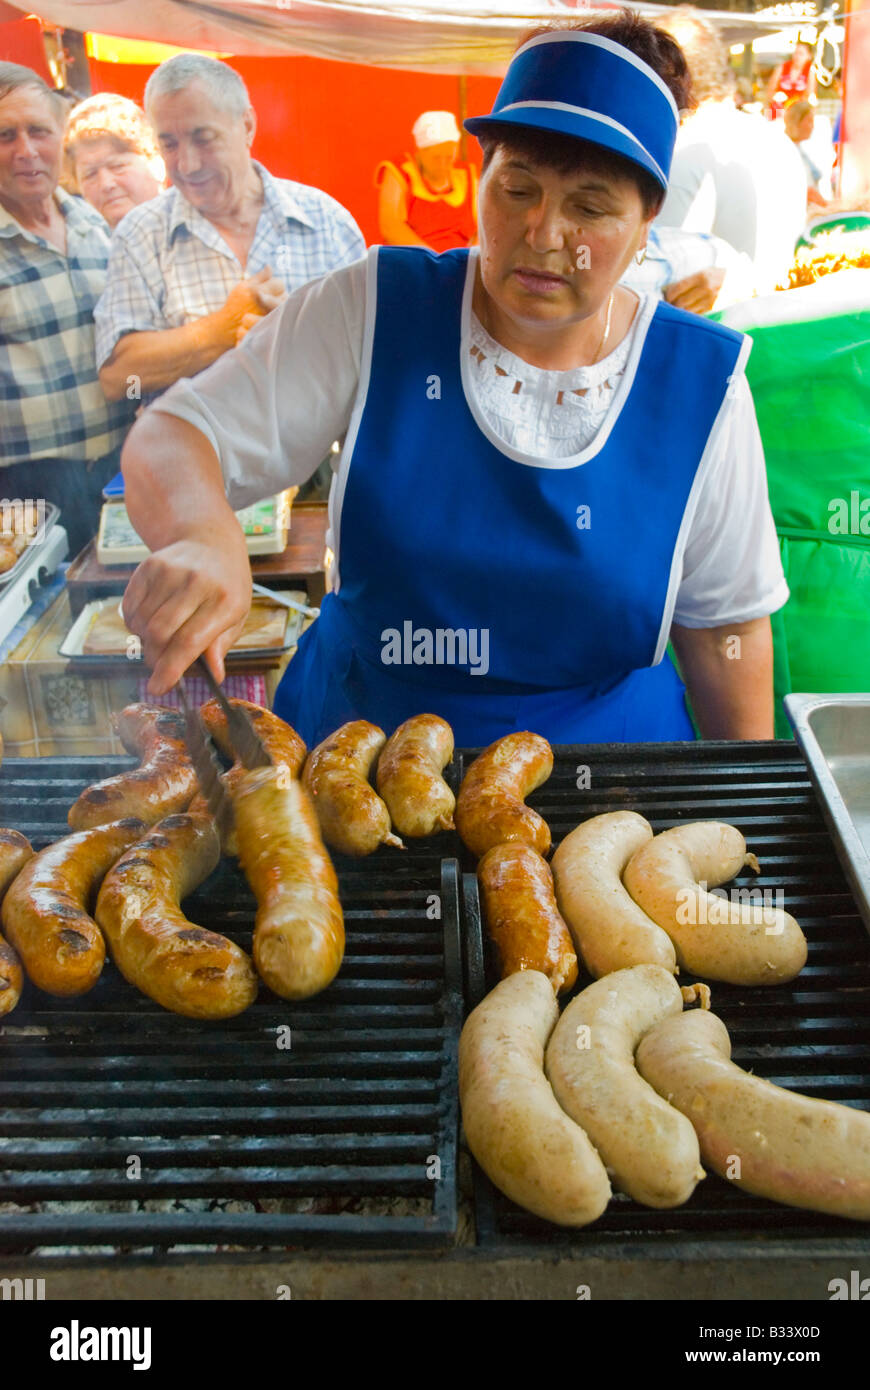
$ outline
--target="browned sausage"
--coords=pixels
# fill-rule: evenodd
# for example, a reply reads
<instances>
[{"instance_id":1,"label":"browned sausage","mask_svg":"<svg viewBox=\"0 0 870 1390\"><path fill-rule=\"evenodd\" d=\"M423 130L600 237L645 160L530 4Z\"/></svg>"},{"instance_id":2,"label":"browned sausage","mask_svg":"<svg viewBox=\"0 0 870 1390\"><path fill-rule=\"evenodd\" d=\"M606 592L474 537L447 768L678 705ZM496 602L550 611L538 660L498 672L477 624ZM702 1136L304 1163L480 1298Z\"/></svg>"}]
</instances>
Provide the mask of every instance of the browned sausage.
<instances>
[{"instance_id":1,"label":"browned sausage","mask_svg":"<svg viewBox=\"0 0 870 1390\"><path fill-rule=\"evenodd\" d=\"M471 764L461 784L456 807L456 824L463 842L474 854L481 856L494 846L506 842L518 842L528 844L542 855L547 855L551 842L550 830L543 818L524 804L524 798L544 783L551 774L553 763L552 749L544 738L528 731L506 735L491 745Z\"/></svg>"},{"instance_id":2,"label":"browned sausage","mask_svg":"<svg viewBox=\"0 0 870 1390\"><path fill-rule=\"evenodd\" d=\"M223 936L192 923L182 913L179 904L216 867L221 849L212 818L203 815L181 814L166 818L130 849L106 875L97 900L95 917L107 940L116 966L128 981L165 1008L193 1018L223 1019L243 1012L256 998L257 980L250 958L234 943Z\"/></svg>"},{"instance_id":3,"label":"browned sausage","mask_svg":"<svg viewBox=\"0 0 870 1390\"><path fill-rule=\"evenodd\" d=\"M421 714L406 721L391 735L379 757L377 767L377 788L388 808L394 828L402 835L412 838L422 837L453 828L454 795L440 774L452 757L454 744L452 730L447 722L433 714Z\"/></svg>"},{"instance_id":4,"label":"browned sausage","mask_svg":"<svg viewBox=\"0 0 870 1390\"><path fill-rule=\"evenodd\" d=\"M291 726L268 710L248 701L231 698L229 704L246 712L266 751L276 766L287 766L292 777L299 777L306 755L306 745ZM235 753L229 738L225 716L214 698L201 707L200 714L207 732L226 756L233 757ZM231 768L221 778L230 800L241 775L246 769L237 759ZM239 855L235 825L231 823L222 845L224 853L234 856ZM192 812L203 812L207 810L206 798L200 794L195 797L188 808Z\"/></svg>"},{"instance_id":5,"label":"browned sausage","mask_svg":"<svg viewBox=\"0 0 870 1390\"><path fill-rule=\"evenodd\" d=\"M301 783L287 776L286 770L272 767L242 773L234 795L241 864L258 902L253 945L254 962L261 977L274 992L287 999L304 999L323 990L334 978L343 960L345 940L343 918L333 866L322 841L313 805Z\"/></svg>"},{"instance_id":6,"label":"browned sausage","mask_svg":"<svg viewBox=\"0 0 870 1390\"><path fill-rule=\"evenodd\" d=\"M32 846L24 835L13 829L0 829L0 901L1 903L7 891L24 866L33 855Z\"/></svg>"},{"instance_id":7,"label":"browned sausage","mask_svg":"<svg viewBox=\"0 0 870 1390\"><path fill-rule=\"evenodd\" d=\"M134 703L126 708L115 718L116 729L128 751L139 756L141 761L139 768L97 782L83 791L68 813L68 821L72 829L80 830L134 816L150 825L169 815L186 809L198 789L196 776L184 741L184 719L179 712Z\"/></svg>"},{"instance_id":8,"label":"browned sausage","mask_svg":"<svg viewBox=\"0 0 870 1390\"><path fill-rule=\"evenodd\" d=\"M303 769L302 782L313 800L322 835L329 845L345 854L360 857L374 852L382 842L403 848L401 839L391 833L389 810L367 781L373 762L385 744L385 735L380 728L363 719L345 724L317 746L309 755Z\"/></svg>"},{"instance_id":9,"label":"browned sausage","mask_svg":"<svg viewBox=\"0 0 870 1390\"><path fill-rule=\"evenodd\" d=\"M485 924L499 952L502 979L521 970L536 970L547 976L557 994L570 990L577 981L578 965L569 930L557 908L552 872L545 860L529 846L509 843L492 847L479 862L477 872Z\"/></svg>"},{"instance_id":10,"label":"browned sausage","mask_svg":"<svg viewBox=\"0 0 870 1390\"><path fill-rule=\"evenodd\" d=\"M5 897L2 908L3 925L32 982L47 993L63 997L83 994L92 988L101 974L105 958L105 944L102 934L87 910L98 886L111 865L147 830L143 822L133 818L72 834L43 850L26 864Z\"/></svg>"},{"instance_id":11,"label":"browned sausage","mask_svg":"<svg viewBox=\"0 0 870 1390\"><path fill-rule=\"evenodd\" d=\"M0 902L23 868L33 855L32 847L24 835L14 829L0 829ZM0 1017L11 1012L19 1001L24 981L22 967L14 950L4 938L0 935Z\"/></svg>"}]
</instances>

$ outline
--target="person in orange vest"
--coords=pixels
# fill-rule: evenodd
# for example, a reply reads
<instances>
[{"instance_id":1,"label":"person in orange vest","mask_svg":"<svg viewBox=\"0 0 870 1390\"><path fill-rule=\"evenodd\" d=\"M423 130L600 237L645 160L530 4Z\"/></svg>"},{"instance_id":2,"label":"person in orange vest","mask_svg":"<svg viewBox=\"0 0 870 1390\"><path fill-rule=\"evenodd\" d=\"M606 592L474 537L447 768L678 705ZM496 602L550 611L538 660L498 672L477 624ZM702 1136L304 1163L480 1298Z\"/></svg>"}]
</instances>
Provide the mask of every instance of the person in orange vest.
<instances>
[{"instance_id":1,"label":"person in orange vest","mask_svg":"<svg viewBox=\"0 0 870 1390\"><path fill-rule=\"evenodd\" d=\"M457 163L459 132L454 115L447 111L427 111L420 116L413 127L414 151L399 164L384 160L376 170L375 183L379 190L379 228L385 243L393 245L418 245L437 252L471 245L476 239L477 172L473 165Z\"/></svg>"},{"instance_id":2,"label":"person in orange vest","mask_svg":"<svg viewBox=\"0 0 870 1390\"><path fill-rule=\"evenodd\" d=\"M809 44L799 39L791 57L776 68L769 81L766 93L766 104L770 119L776 119L783 115L787 103L800 99L807 99L813 106L816 101L816 76L813 66L814 53Z\"/></svg>"}]
</instances>

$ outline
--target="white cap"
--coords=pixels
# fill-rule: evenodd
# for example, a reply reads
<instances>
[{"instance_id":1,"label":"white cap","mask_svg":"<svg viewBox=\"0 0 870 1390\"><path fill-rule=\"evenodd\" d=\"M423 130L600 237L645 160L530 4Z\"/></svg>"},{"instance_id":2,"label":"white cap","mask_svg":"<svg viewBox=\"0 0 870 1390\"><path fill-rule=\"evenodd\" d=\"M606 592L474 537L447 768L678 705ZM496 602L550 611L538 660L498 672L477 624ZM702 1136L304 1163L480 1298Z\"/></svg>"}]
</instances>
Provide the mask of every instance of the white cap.
<instances>
[{"instance_id":1,"label":"white cap","mask_svg":"<svg viewBox=\"0 0 870 1390\"><path fill-rule=\"evenodd\" d=\"M448 111L429 111L421 114L413 126L412 132L416 146L420 149L449 142L459 142L460 134L454 114Z\"/></svg>"}]
</instances>

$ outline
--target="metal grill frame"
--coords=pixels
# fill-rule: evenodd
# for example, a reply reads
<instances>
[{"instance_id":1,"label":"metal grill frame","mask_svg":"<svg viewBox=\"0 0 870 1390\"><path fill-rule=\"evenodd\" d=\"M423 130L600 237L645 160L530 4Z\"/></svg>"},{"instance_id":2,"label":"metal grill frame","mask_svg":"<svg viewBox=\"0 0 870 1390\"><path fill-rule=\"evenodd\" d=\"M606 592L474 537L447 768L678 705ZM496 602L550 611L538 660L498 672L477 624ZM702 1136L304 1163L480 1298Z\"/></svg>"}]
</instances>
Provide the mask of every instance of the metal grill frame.
<instances>
[{"instance_id":1,"label":"metal grill frame","mask_svg":"<svg viewBox=\"0 0 870 1390\"><path fill-rule=\"evenodd\" d=\"M766 802L781 802L781 814L806 822L791 832L797 853L801 840L815 842L865 968L864 996L870 1000L870 944L847 884L805 764L797 745L787 741L745 743L711 742L648 745L603 744L554 747L554 774L528 801L550 823L555 849L569 829L601 812L628 809L644 814L656 832L684 821L715 819L737 825L761 859L762 874L747 872L734 881L740 886L763 885L771 876L774 857L766 853L762 829L772 818L756 814ZM613 1260L629 1254L640 1259L703 1262L733 1259L736 1251L748 1258L807 1263L834 1256L843 1260L870 1260L870 1229L863 1224L792 1208L744 1193L709 1173L685 1207L664 1211L646 1208L617 1193L600 1221L576 1231L560 1228L522 1211L497 1191L472 1159L478 1250L494 1258L521 1255ZM472 862L463 864L463 936L465 943L465 989L469 1013L498 980L497 960L482 923L477 881ZM775 991L712 984L712 1006L733 1033L735 1062L748 1065L738 1035L740 1010L774 999ZM720 1228L703 1230L703 1222L679 1216L706 1203L714 1190L723 1216ZM568 798L561 784L579 767L591 768L591 787ZM813 968L813 948L821 944L810 928L810 960L798 980L775 990L801 995ZM870 1016L861 1055L867 1057L860 1107L870 1110ZM787 906L804 926L808 925L785 885ZM687 784L682 798L667 786L682 775ZM581 965L579 981L569 998L592 981ZM758 1074L779 1076L775 1066L761 1066ZM480 750L462 753L463 770ZM706 770L713 785L706 789L700 781ZM738 814L729 803L739 797L743 803ZM742 779L747 789L727 788ZM680 974L681 985L696 977Z\"/></svg>"},{"instance_id":2,"label":"metal grill frame","mask_svg":"<svg viewBox=\"0 0 870 1390\"><path fill-rule=\"evenodd\" d=\"M226 1259L229 1252L213 1248L229 1244L243 1251L276 1251L287 1247L392 1250L392 1249L444 1249L455 1242L458 1218L458 1077L456 1060L462 1010L458 866L455 860L430 851L403 853L384 848L362 862L334 855L341 893L346 906L362 893L391 895L393 910L420 916L421 908L396 901L397 884L420 880L413 889L419 903L420 893L440 895L440 923L432 918L432 930L441 942L441 969L438 975L422 981L428 987L436 980L440 986L414 1005L413 982L390 978L379 989L378 978L349 979L341 973L323 996L293 1004L278 999L262 987L259 1001L237 1019L206 1023L167 1013L118 977L110 985L109 1007L106 998L89 1003L90 995L79 1000L57 1000L26 986L28 993L4 1022L10 1029L35 1025L49 1027L52 1016L81 1018L83 1026L93 1025L94 1032L85 1035L93 1053L99 1020L113 1017L113 1033L128 1031L135 1047L148 1051L152 1043L157 1057L145 1064L156 1091L172 1092L178 1119L174 1132L184 1134L193 1155L199 1147L208 1168L207 1138L221 1124L201 1113L193 1124L183 1100L183 1081L175 1083L155 1069L167 1061L154 1042L157 1030L171 1037L177 1060L186 1039L199 1039L204 1047L231 1062L235 1056L243 1075L256 1071L250 1056L232 1052L244 1033L254 1028L265 1034L283 1024L305 1028L300 1019L335 1018L328 1028L345 1026L346 1052L353 1051L355 1031L362 1040L371 1029L385 1029L411 1038L406 1050L413 1054L421 1018L429 1020L423 1024L429 1042L416 1044L418 1053L432 1052L438 1073L418 1079L418 1090L425 1086L433 1095L431 1103L419 1108L434 1114L431 1152L441 1159L441 1180L432 1180L432 1203L424 1215L390 1217L369 1214L170 1212L0 1214L0 1260L17 1251L33 1265L48 1268L55 1262L48 1255L25 1254L43 1246L101 1247L98 1251L61 1258L100 1263L106 1260L105 1247L131 1247L138 1255L112 1255L113 1262L159 1258L167 1261L189 1261L192 1257ZM32 821L18 813L9 821L30 838L37 850L66 832L56 813L65 811L80 789L98 776L106 776L136 764L130 758L9 759L0 772L0 822L7 823L11 799L7 785L33 782ZM365 1095L365 1085L377 1086L377 1066L394 1067L402 1049L387 1044L383 1062L379 1051L369 1052L375 1080L361 1083L364 1114L355 1132L352 1116L341 1117L330 1133L348 1136L344 1145L350 1159L354 1132L366 1133L375 1148L382 1129L392 1138L400 1134L401 1117L389 1133L390 1094L401 1101L403 1092L413 1092L414 1079L386 1082L379 1098ZM170 1182L166 1192L132 1190L123 1181L123 1080L118 1083L118 1105L106 1132L116 1137L120 1190L74 1193L70 1200L103 1200L151 1196L251 1196L251 1192L233 1192L232 1172L227 1178L227 1190L220 1191L220 1177L211 1185L211 1191L174 1193ZM248 948L253 924L252 899L239 871L225 861L189 900L192 919L216 884L227 911L235 907L228 885L234 885L239 902L249 902L247 934L230 929L228 933ZM274 1112L274 1124L267 1120L250 1143L253 1169L259 1144L269 1155L269 1162L277 1164L283 1116L293 1122L289 1106ZM351 907L348 926L348 961L353 959L353 942L360 923L371 929L390 915L390 907ZM297 1153L310 1134L310 1151L316 1153L329 1108L309 1104L314 1126L299 1137L295 1124L286 1142ZM323 1091L331 1084L322 1065L305 1081L308 1090ZM354 1193L366 1194L366 1170L348 1162ZM395 996L379 1003L348 1004L343 995ZM0 1171L0 1201L22 1201ZM383 1177L372 1185L378 1193L385 1191L391 1171L388 1155L383 1164ZM157 1153L162 1144L171 1149L173 1140L162 1135L151 1134L150 1148ZM336 1192L344 1170L332 1164L330 1190ZM429 1145L428 1130L407 1131L409 1145L412 1138ZM47 1142L63 1160L64 1134ZM316 1170L299 1169L301 1185L316 1180ZM54 1090L59 1105L63 1105L63 1070ZM396 1023L396 1002L404 1002L404 1023ZM10 1091L10 1078L0 1073L0 1093ZM280 1184L260 1196L306 1195L280 1192ZM430 1015L439 1015L437 1047ZM0 1116L0 1126L10 1128L9 1108ZM184 1176L186 1153L172 1170ZM75 1156L75 1126L69 1138L70 1156ZM234 1130L229 1134L244 1146L244 1131ZM62 1188L63 1172L75 1167L72 1162L58 1170ZM396 1160L397 1197L402 1158ZM31 1200L65 1200L41 1194ZM353 1080L342 1082L343 1089L353 1089ZM131 1068L138 1075L138 1053ZM175 1252L171 1247L181 1245L189 1248ZM38 795L39 788L56 796ZM251 1087L256 1087L256 1075L250 1076ZM74 1074L77 1057L71 1050ZM4 1140L0 1140L0 1170ZM214 922L218 930L223 928L221 920Z\"/></svg>"}]
</instances>

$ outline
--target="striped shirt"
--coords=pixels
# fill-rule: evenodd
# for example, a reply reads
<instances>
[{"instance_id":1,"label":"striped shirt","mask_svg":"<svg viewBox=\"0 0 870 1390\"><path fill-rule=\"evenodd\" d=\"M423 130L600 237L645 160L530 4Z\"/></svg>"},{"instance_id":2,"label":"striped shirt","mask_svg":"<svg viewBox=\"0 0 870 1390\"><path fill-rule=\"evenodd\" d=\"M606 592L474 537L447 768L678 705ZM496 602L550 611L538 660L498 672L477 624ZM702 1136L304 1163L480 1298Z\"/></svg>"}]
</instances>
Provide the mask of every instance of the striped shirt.
<instances>
[{"instance_id":1,"label":"striped shirt","mask_svg":"<svg viewBox=\"0 0 870 1390\"><path fill-rule=\"evenodd\" d=\"M365 241L353 218L339 203L318 189L287 180L275 179L259 162L253 161L263 183L264 201L245 269L216 228L173 187L127 213L113 234L107 287L96 309L98 366L105 364L119 339L129 332L175 329L220 308L235 285L246 275L251 276L268 265L289 292L337 268L350 264L365 254Z\"/></svg>"},{"instance_id":2,"label":"striped shirt","mask_svg":"<svg viewBox=\"0 0 870 1390\"><path fill-rule=\"evenodd\" d=\"M67 459L80 462L100 459L120 445L133 418L136 402L108 403L99 384L94 355L94 306L105 285L109 248L108 228L102 217L81 200L57 189L54 196L66 221L67 253L21 226L0 204L0 466L47 459Z\"/></svg>"}]
</instances>

